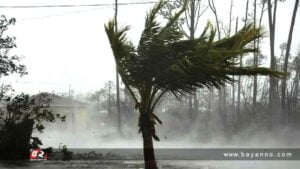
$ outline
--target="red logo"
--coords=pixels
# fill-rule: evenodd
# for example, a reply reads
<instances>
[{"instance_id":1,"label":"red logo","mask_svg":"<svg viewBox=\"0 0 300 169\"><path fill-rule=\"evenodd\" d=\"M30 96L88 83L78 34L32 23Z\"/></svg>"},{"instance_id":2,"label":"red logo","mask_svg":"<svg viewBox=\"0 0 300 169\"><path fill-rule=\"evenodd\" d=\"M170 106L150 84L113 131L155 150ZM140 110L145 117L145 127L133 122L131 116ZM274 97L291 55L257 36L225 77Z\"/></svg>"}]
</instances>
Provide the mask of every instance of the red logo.
<instances>
[{"instance_id":1,"label":"red logo","mask_svg":"<svg viewBox=\"0 0 300 169\"><path fill-rule=\"evenodd\" d=\"M48 156L47 157L47 153L46 153L41 149L31 149L30 154L30 160L47 160Z\"/></svg>"}]
</instances>

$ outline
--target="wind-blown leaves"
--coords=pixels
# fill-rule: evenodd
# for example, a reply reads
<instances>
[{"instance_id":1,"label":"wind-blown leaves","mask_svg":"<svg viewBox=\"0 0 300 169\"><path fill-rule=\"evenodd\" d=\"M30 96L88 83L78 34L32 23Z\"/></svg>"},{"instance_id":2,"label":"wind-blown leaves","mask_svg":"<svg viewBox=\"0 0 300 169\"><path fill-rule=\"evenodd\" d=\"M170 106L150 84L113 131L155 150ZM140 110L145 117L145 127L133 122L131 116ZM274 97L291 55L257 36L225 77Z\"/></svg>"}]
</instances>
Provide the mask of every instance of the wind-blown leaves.
<instances>
[{"instance_id":1,"label":"wind-blown leaves","mask_svg":"<svg viewBox=\"0 0 300 169\"><path fill-rule=\"evenodd\" d=\"M211 23L207 25L200 37L193 40L183 40L183 35L177 24L178 17L185 10L186 5L163 26L156 21L156 16L158 12L167 2L161 0L147 15L145 24L145 28L142 34L138 47L135 49L130 41L127 40L126 33L129 29L129 27L122 28L116 32L114 30L114 22L110 21L105 27L117 63L119 67L119 72L124 82L131 86L138 88L146 85L150 85L162 90L166 90L177 93L181 93L190 92L199 87L220 87L233 80L229 75L280 75L280 73L272 71L266 68L253 68L249 67L243 68L239 68L236 59L239 55L255 51L257 49L248 48L246 45L263 35L262 28L255 28L250 24L241 29L238 33L230 37L222 39L218 41L214 41L216 33L215 29L212 28Z\"/></svg>"}]
</instances>

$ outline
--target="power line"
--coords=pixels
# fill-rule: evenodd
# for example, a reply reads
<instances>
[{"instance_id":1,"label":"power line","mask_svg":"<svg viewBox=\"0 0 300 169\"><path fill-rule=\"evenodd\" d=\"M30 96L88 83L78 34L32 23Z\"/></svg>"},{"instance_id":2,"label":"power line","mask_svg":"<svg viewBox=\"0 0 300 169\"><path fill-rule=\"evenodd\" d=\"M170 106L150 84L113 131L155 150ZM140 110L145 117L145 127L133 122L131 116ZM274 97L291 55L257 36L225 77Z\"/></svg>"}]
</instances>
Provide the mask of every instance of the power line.
<instances>
[{"instance_id":1,"label":"power line","mask_svg":"<svg viewBox=\"0 0 300 169\"><path fill-rule=\"evenodd\" d=\"M43 16L37 17L28 18L19 20L17 21L20 22L34 20L49 18L54 17L63 16L73 14L83 13L86 12L95 11L97 10L109 8L109 6L102 6L104 7L99 8L101 7L85 10L79 10L68 12L56 14Z\"/></svg>"},{"instance_id":2,"label":"power line","mask_svg":"<svg viewBox=\"0 0 300 169\"><path fill-rule=\"evenodd\" d=\"M0 8L65 8L82 7L92 7L109 6L113 6L116 4L112 3L107 3L105 4L77 4L79 5L73 4L55 5L17 5L11 6L13 5L1 5ZM159 1L145 1L143 2L134 2L118 3L119 6L132 5L152 4L154 4L158 2Z\"/></svg>"}]
</instances>

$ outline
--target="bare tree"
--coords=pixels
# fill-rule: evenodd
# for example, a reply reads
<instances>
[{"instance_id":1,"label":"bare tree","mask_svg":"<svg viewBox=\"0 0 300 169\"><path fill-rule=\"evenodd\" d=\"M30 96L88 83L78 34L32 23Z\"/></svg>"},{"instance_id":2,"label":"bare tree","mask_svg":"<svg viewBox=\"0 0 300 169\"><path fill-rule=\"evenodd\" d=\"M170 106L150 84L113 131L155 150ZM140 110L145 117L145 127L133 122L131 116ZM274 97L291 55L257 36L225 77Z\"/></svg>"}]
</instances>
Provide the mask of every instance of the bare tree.
<instances>
[{"instance_id":1,"label":"bare tree","mask_svg":"<svg viewBox=\"0 0 300 169\"><path fill-rule=\"evenodd\" d=\"M270 58L271 56L270 62L270 66L271 70L276 70L276 65L275 50L275 46L276 20L277 6L278 0L274 0L274 3L272 4L271 0L267 0L268 12L269 29L270 51ZM278 114L278 111L276 109L276 108L278 105L278 96L276 88L277 88L277 85L275 77L270 77L270 81L269 98L269 112L272 116L272 121L275 122L274 116L275 118L277 114Z\"/></svg>"},{"instance_id":2,"label":"bare tree","mask_svg":"<svg viewBox=\"0 0 300 169\"><path fill-rule=\"evenodd\" d=\"M219 113L223 123L223 127L226 128L227 119L225 118L227 117L224 111L225 111L225 104L226 100L224 99L226 96L226 92L224 90L225 87L223 88L218 89L218 113ZM208 2L210 9L213 13L215 18L216 25L218 38L220 40L221 38L221 34L220 23L217 11L214 0L208 0Z\"/></svg>"},{"instance_id":3,"label":"bare tree","mask_svg":"<svg viewBox=\"0 0 300 169\"><path fill-rule=\"evenodd\" d=\"M239 122L241 107L241 76L239 76L238 79L238 89L237 104L237 119ZM245 14L244 25L246 25L248 20L248 14L249 4L249 0L247 0L246 3L246 9ZM240 65L238 66L242 67L243 65L243 59L242 61L243 56L241 55L239 59L239 61Z\"/></svg>"},{"instance_id":4,"label":"bare tree","mask_svg":"<svg viewBox=\"0 0 300 169\"><path fill-rule=\"evenodd\" d=\"M288 38L286 48L285 58L284 61L283 72L287 73L289 57L290 55L290 50L292 41L292 37L294 28L295 21L297 13L297 11L299 4L299 0L296 0L295 3L292 17L291 22ZM287 78L286 76L282 78L281 95L281 104L282 112L283 119L286 119L286 94Z\"/></svg>"},{"instance_id":5,"label":"bare tree","mask_svg":"<svg viewBox=\"0 0 300 169\"><path fill-rule=\"evenodd\" d=\"M255 26L261 27L262 25L262 21L264 14L265 10L265 6L266 2L265 1L261 1L261 9L259 18L257 18L257 14L258 8L257 10L258 3L257 5L257 0L255 0L254 3L254 26L257 27ZM252 108L252 112L254 113L258 110L256 110L257 104L257 100L258 86L258 82L257 77L254 77L253 92L252 104L253 104ZM257 50L257 51L253 53L253 65L254 67L258 67L259 59L259 50ZM261 40L259 37L255 42L254 40L254 47L258 49L259 49ZM258 24L257 26L257 19L259 19Z\"/></svg>"},{"instance_id":6,"label":"bare tree","mask_svg":"<svg viewBox=\"0 0 300 169\"><path fill-rule=\"evenodd\" d=\"M235 83L232 83L232 111L236 112L235 111L235 91L236 93L235 88ZM237 16L236 19L235 34L236 34L238 30L238 25L239 19ZM235 79L234 75L233 78L234 79Z\"/></svg>"},{"instance_id":7,"label":"bare tree","mask_svg":"<svg viewBox=\"0 0 300 169\"><path fill-rule=\"evenodd\" d=\"M288 123L293 125L297 123L295 118L297 113L297 109L299 112L298 104L299 100L300 88L300 49L297 54L291 67L295 73L294 77L290 86L290 89L288 93L287 91L287 106L286 104L287 112L287 117Z\"/></svg>"}]
</instances>

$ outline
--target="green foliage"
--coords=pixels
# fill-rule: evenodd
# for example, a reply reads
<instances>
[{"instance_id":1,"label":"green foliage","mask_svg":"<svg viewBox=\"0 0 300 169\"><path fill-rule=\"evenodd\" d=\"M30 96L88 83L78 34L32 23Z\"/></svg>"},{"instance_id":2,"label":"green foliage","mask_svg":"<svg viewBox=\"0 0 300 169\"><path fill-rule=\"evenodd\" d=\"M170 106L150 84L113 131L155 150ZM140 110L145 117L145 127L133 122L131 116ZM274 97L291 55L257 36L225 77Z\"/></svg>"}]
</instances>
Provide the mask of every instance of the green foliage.
<instances>
[{"instance_id":1,"label":"green foliage","mask_svg":"<svg viewBox=\"0 0 300 169\"><path fill-rule=\"evenodd\" d=\"M12 73L17 73L21 75L27 74L26 70L24 65L20 64L19 65L20 58L17 56L16 55L10 56L9 51L14 48L16 48L15 39L16 38L5 35L5 31L7 30L10 25L14 25L16 20L14 19L16 18L7 19L3 14L0 18L0 77L5 76L7 76Z\"/></svg>"},{"instance_id":2,"label":"green foliage","mask_svg":"<svg viewBox=\"0 0 300 169\"><path fill-rule=\"evenodd\" d=\"M40 145L43 145L41 140L37 137L31 137L31 148L36 149L34 148L39 148Z\"/></svg>"},{"instance_id":3,"label":"green foliage","mask_svg":"<svg viewBox=\"0 0 300 169\"><path fill-rule=\"evenodd\" d=\"M50 107L51 99L52 101L50 94L44 93L39 94L31 97L29 95L25 94L21 94L14 97L4 97L5 102L2 102L2 104L6 105L6 109L2 110L1 109L1 114L0 119L1 119L6 123L16 124L21 123L26 120L34 120L34 124L35 124L34 128L41 132L45 129L44 128L43 122L53 122L57 119L60 119L61 121L65 121L65 116L61 116L60 114L55 114L51 111Z\"/></svg>"}]
</instances>

